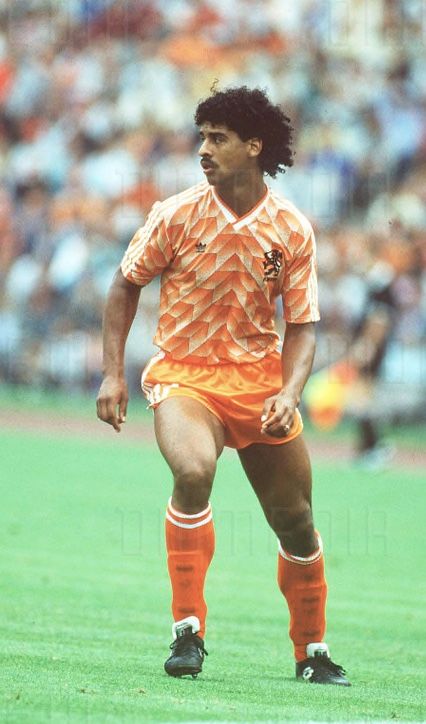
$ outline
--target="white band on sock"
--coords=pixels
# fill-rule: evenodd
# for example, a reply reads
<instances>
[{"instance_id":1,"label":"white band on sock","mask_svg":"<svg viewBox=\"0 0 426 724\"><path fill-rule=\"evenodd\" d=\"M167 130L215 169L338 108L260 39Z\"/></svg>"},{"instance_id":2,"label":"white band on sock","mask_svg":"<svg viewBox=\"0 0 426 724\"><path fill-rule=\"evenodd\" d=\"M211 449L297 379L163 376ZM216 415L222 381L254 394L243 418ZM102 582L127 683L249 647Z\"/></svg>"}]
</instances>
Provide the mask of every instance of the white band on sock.
<instances>
[{"instance_id":1,"label":"white band on sock","mask_svg":"<svg viewBox=\"0 0 426 724\"><path fill-rule=\"evenodd\" d=\"M314 553L307 557L302 557L293 555L289 553L283 549L278 538L278 547L279 553L284 559L297 564L302 565L309 565L319 560L323 553L323 545L322 540L320 535L317 531L316 533L318 544L318 549Z\"/></svg>"},{"instance_id":2,"label":"white band on sock","mask_svg":"<svg viewBox=\"0 0 426 724\"><path fill-rule=\"evenodd\" d=\"M173 508L171 501L173 500L170 496L168 503L168 509L172 515L180 518L189 519L193 519L198 518L207 514L211 509L211 504L209 503L206 509L195 514L187 514L180 512Z\"/></svg>"},{"instance_id":3,"label":"white band on sock","mask_svg":"<svg viewBox=\"0 0 426 724\"><path fill-rule=\"evenodd\" d=\"M169 522L178 527L186 529L193 529L208 524L212 519L212 512L204 519L198 522L190 524L187 524L176 521L167 510L166 517Z\"/></svg>"}]
</instances>

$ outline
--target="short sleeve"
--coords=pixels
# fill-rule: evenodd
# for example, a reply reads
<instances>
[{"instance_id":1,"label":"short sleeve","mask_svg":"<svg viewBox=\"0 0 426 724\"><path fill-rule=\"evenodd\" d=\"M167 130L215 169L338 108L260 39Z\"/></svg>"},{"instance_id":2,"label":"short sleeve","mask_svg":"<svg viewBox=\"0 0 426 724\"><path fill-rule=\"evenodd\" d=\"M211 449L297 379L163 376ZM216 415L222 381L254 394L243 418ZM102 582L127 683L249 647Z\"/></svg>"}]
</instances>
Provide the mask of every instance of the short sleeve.
<instances>
[{"instance_id":1,"label":"short sleeve","mask_svg":"<svg viewBox=\"0 0 426 724\"><path fill-rule=\"evenodd\" d=\"M285 320L290 323L305 323L318 321L320 318L318 300L317 270L315 237L311 227L305 235L294 231L291 236L291 246L293 250L292 258L288 261L284 274L282 293L284 316Z\"/></svg>"},{"instance_id":2,"label":"short sleeve","mask_svg":"<svg viewBox=\"0 0 426 724\"><path fill-rule=\"evenodd\" d=\"M161 209L161 203L157 202L152 208L144 225L134 235L125 253L121 263L121 271L127 279L137 285L145 286L156 276L160 274L169 264L173 256L172 246L167 231L167 227Z\"/></svg>"}]
</instances>

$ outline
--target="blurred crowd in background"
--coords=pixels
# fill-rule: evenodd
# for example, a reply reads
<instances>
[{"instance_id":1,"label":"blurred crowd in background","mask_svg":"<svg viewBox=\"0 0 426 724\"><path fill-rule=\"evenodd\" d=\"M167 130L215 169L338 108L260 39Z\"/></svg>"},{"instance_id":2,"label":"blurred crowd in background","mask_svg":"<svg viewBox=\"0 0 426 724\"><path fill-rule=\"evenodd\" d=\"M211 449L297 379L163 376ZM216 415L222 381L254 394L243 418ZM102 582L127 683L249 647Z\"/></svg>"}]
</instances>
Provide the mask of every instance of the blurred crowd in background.
<instances>
[{"instance_id":1,"label":"blurred crowd in background","mask_svg":"<svg viewBox=\"0 0 426 724\"><path fill-rule=\"evenodd\" d=\"M203 180L197 156L198 136L193 124L193 109L218 78L220 87L243 84L265 88L274 102L281 103L295 126L296 163L292 169L269 184L291 199L312 221L317 235L322 319L318 327L318 366L340 356L348 349L368 310L370 290L386 284L392 291L392 331L382 375L393 385L410 384L424 390L426 379L425 339L426 331L426 20L423 0L300 0L290 3L279 0L66 0L0 0L0 381L71 389L96 389L100 378L101 316L106 292L128 242L154 202ZM128 345L128 370L131 384L138 387L141 367L153 352L152 338L157 316L158 285L155 281L143 291L140 313Z\"/></svg>"}]
</instances>

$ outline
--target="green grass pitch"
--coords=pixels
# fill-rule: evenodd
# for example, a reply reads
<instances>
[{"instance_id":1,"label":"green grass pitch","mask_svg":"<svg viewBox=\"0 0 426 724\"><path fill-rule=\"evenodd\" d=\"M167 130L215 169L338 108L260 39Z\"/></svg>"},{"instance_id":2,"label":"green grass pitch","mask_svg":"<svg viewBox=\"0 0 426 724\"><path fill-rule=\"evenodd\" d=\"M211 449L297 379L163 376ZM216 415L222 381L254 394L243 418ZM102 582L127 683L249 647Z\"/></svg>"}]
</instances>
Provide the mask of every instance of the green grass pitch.
<instances>
[{"instance_id":1,"label":"green grass pitch","mask_svg":"<svg viewBox=\"0 0 426 724\"><path fill-rule=\"evenodd\" d=\"M324 537L329 590L327 638L334 660L346 667L353 685L350 689L314 686L295 682L286 606L276 585L276 545L234 454L226 450L219 463L213 499L218 548L208 576L207 593L209 612L206 645L209 655L199 679L169 679L162 669L170 641L169 587L163 542L164 509L170 490L170 474L153 444L127 441L111 432L107 443L89 435L72 437L2 430L0 441L2 488L0 511L1 561L0 627L0 721L34 724L41 722L94 722L265 721L424 721L425 624L424 529L425 477L421 470L396 469L372 477L354 470L342 462L330 465L314 459L316 523Z\"/></svg>"}]
</instances>

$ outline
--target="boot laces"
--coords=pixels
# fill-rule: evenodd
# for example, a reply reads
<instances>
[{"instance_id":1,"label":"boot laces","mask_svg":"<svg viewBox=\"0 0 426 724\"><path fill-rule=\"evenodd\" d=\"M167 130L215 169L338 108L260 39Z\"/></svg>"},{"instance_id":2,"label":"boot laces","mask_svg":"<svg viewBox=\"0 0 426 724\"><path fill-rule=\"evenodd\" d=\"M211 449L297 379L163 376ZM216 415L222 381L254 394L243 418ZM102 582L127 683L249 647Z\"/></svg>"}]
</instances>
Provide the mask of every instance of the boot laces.
<instances>
[{"instance_id":1,"label":"boot laces","mask_svg":"<svg viewBox=\"0 0 426 724\"><path fill-rule=\"evenodd\" d=\"M170 648L174 654L180 656L186 653L194 644L203 655L209 655L203 644L202 639L194 634L186 634L188 635L181 636L176 639L170 644Z\"/></svg>"},{"instance_id":2,"label":"boot laces","mask_svg":"<svg viewBox=\"0 0 426 724\"><path fill-rule=\"evenodd\" d=\"M341 666L335 663L327 656L318 656L314 658L315 664L320 667L328 670L337 675L342 675L346 674L346 670Z\"/></svg>"}]
</instances>

